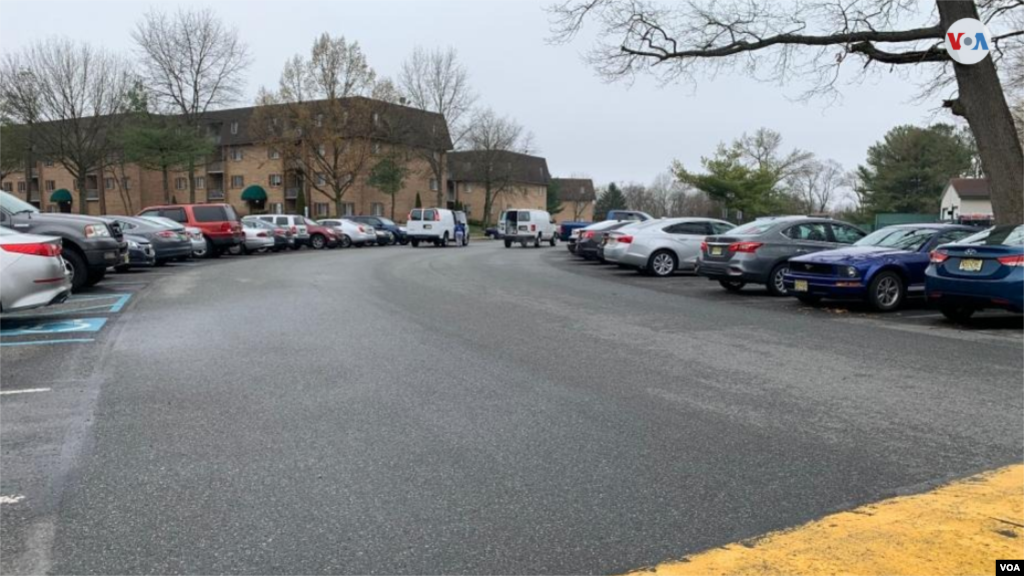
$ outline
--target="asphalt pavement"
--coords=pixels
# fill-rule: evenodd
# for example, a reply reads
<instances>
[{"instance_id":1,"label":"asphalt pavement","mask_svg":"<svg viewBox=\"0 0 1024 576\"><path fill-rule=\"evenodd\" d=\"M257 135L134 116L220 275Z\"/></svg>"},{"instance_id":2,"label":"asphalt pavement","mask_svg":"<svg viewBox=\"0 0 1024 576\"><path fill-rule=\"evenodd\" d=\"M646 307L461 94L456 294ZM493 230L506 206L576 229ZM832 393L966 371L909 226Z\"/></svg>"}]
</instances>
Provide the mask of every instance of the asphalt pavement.
<instances>
[{"instance_id":1,"label":"asphalt pavement","mask_svg":"<svg viewBox=\"0 0 1024 576\"><path fill-rule=\"evenodd\" d=\"M921 306L893 316L872 314L855 306L811 308L752 289L736 296L696 276L657 279L572 259L562 246L524 249L481 240L465 248L370 248L226 258L113 277L93 290L94 309L3 319L3 339L2 391L45 390L4 396L0 406L0 573L147 574L207 573L504 574L621 573L1024 460L1024 340L1019 316L990 315L963 329ZM90 341L32 345L53 319L103 318L98 330L59 337ZM85 330L80 323L54 329Z\"/></svg>"}]
</instances>

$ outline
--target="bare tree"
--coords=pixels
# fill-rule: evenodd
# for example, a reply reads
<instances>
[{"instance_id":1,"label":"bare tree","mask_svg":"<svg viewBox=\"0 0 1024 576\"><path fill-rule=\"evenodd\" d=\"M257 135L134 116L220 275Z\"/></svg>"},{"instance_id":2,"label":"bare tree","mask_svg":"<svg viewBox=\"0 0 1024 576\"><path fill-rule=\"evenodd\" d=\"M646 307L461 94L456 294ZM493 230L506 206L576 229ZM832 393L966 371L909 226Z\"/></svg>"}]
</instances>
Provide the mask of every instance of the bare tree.
<instances>
[{"instance_id":1,"label":"bare tree","mask_svg":"<svg viewBox=\"0 0 1024 576\"><path fill-rule=\"evenodd\" d=\"M992 184L994 213L998 223L1018 223L1024 219L1024 155L997 71L997 60L1016 50L1010 59L1018 57L1024 32L1021 16L1024 4L1018 0L984 0L979 3L972 1L936 1L934 12L922 10L917 2L883 0L801 1L783 6L764 0L698 0L670 6L645 0L565 0L552 8L555 40L571 40L587 19L598 21L601 39L587 57L599 73L610 79L627 78L642 72L653 73L666 82L681 80L693 82L699 74L713 75L733 65L752 77L781 83L798 74L817 80L811 94L835 94L840 68L847 60L861 59L865 73L911 65L933 67L935 77L955 78L958 93L942 102L954 114L966 118L977 141L979 153ZM945 32L957 19L976 18L985 21L993 31L992 56L975 65L954 64L943 46ZM918 25L898 30L898 25L915 19ZM933 89L946 85L941 82L932 84Z\"/></svg>"},{"instance_id":2,"label":"bare tree","mask_svg":"<svg viewBox=\"0 0 1024 576\"><path fill-rule=\"evenodd\" d=\"M314 42L308 58L296 56L287 62L281 76L278 93L263 92L248 128L258 141L281 152L290 171L300 177L307 187L325 195L334 203L337 214L341 215L344 197L357 181L357 176L367 171L374 156L381 153L382 143L401 129L395 116L386 114L387 103L366 98L376 87L376 76L358 43L324 33Z\"/></svg>"},{"instance_id":3,"label":"bare tree","mask_svg":"<svg viewBox=\"0 0 1024 576\"><path fill-rule=\"evenodd\" d=\"M475 152L473 156L473 172L477 181L481 182L484 188L484 203L483 222L484 228L490 224L490 216L494 202L512 191L512 184L518 167L512 153L526 154L532 150L532 136L523 127L511 118L499 116L491 109L483 109L474 114L466 134L467 150Z\"/></svg>"},{"instance_id":4,"label":"bare tree","mask_svg":"<svg viewBox=\"0 0 1024 576\"><path fill-rule=\"evenodd\" d=\"M87 213L87 176L102 172L110 155L116 148L115 134L123 121L133 80L126 60L82 43L77 43L67 39L50 39L32 45L22 53L6 56L0 69L0 92L5 110L15 121L32 125L32 147L37 147L43 156L62 163L77 183L80 213ZM102 186L97 185L101 213L106 211L105 194Z\"/></svg>"},{"instance_id":5,"label":"bare tree","mask_svg":"<svg viewBox=\"0 0 1024 576\"><path fill-rule=\"evenodd\" d=\"M143 79L156 104L164 109L180 114L184 124L199 130L206 111L223 107L237 101L242 95L245 79L244 75L250 63L248 48L240 39L237 29L229 28L209 9L181 9L172 15L156 10L148 12L132 33L141 66ZM195 202L195 159L188 162L189 202Z\"/></svg>"},{"instance_id":6,"label":"bare tree","mask_svg":"<svg viewBox=\"0 0 1024 576\"><path fill-rule=\"evenodd\" d=\"M469 75L457 58L457 53L454 48L427 50L418 46L403 64L398 83L411 106L440 114L444 117L448 125L448 134L435 133L431 135L431 145L419 149L419 156L426 161L437 184L436 203L442 206L445 159L445 148L449 138L457 149L466 137L469 128L464 122L476 98L469 84Z\"/></svg>"},{"instance_id":7,"label":"bare tree","mask_svg":"<svg viewBox=\"0 0 1024 576\"><path fill-rule=\"evenodd\" d=\"M833 160L822 161L814 160L807 163L797 172L791 175L788 180L788 185L791 192L803 205L806 213L822 214L827 213L841 198L843 189L849 186L850 179L841 164Z\"/></svg>"}]
</instances>

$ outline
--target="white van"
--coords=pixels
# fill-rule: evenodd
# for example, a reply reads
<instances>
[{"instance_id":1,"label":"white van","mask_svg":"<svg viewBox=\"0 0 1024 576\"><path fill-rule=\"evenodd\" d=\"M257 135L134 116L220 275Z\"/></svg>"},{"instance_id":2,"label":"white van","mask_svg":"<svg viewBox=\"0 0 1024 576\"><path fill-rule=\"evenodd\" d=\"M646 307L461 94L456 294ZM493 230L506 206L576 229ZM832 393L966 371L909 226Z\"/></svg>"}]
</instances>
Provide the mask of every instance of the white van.
<instances>
[{"instance_id":1,"label":"white van","mask_svg":"<svg viewBox=\"0 0 1024 576\"><path fill-rule=\"evenodd\" d=\"M517 240L523 247L532 242L535 247L539 247L542 242L548 242L550 246L555 246L557 241L557 227L547 211L532 209L516 209L512 208L504 212L498 226L498 230L502 233L506 249L511 247Z\"/></svg>"},{"instance_id":2,"label":"white van","mask_svg":"<svg viewBox=\"0 0 1024 576\"><path fill-rule=\"evenodd\" d=\"M446 246L450 242L454 242L456 238L456 219L453 210L437 208L414 208L409 214L406 226L406 234L414 248L422 242L431 242L436 246Z\"/></svg>"}]
</instances>

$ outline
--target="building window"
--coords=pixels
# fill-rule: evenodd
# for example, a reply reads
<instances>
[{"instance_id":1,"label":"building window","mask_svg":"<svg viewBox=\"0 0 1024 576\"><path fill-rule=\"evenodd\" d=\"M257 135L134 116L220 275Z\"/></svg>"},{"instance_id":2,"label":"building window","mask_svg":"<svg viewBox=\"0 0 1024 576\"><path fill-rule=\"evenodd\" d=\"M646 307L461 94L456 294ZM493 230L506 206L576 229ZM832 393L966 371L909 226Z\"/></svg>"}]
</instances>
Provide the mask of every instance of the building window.
<instances>
[{"instance_id":1,"label":"building window","mask_svg":"<svg viewBox=\"0 0 1024 576\"><path fill-rule=\"evenodd\" d=\"M232 176L230 181L231 187L236 189L244 187L244 178L241 174Z\"/></svg>"},{"instance_id":2,"label":"building window","mask_svg":"<svg viewBox=\"0 0 1024 576\"><path fill-rule=\"evenodd\" d=\"M472 187L470 183L464 183L463 185L463 189L464 193L468 193L467 194L472 192Z\"/></svg>"},{"instance_id":3,"label":"building window","mask_svg":"<svg viewBox=\"0 0 1024 576\"><path fill-rule=\"evenodd\" d=\"M54 161L52 160L45 160L44 162L44 166L49 167L53 167L54 165Z\"/></svg>"},{"instance_id":4,"label":"building window","mask_svg":"<svg viewBox=\"0 0 1024 576\"><path fill-rule=\"evenodd\" d=\"M343 216L350 216L355 214L355 203L343 203Z\"/></svg>"},{"instance_id":5,"label":"building window","mask_svg":"<svg viewBox=\"0 0 1024 576\"><path fill-rule=\"evenodd\" d=\"M372 152L374 155L379 154L381 148L379 143L374 143L372 147Z\"/></svg>"},{"instance_id":6,"label":"building window","mask_svg":"<svg viewBox=\"0 0 1024 576\"><path fill-rule=\"evenodd\" d=\"M7 192L12 192L13 190L13 186L11 182L4 182L2 185L2 189Z\"/></svg>"},{"instance_id":7,"label":"building window","mask_svg":"<svg viewBox=\"0 0 1024 576\"><path fill-rule=\"evenodd\" d=\"M231 134L236 135L238 134L238 122L233 122L230 124L230 128Z\"/></svg>"},{"instance_id":8,"label":"building window","mask_svg":"<svg viewBox=\"0 0 1024 576\"><path fill-rule=\"evenodd\" d=\"M22 192L22 193L26 191L26 183L23 181L17 182L17 186L18 192Z\"/></svg>"},{"instance_id":9,"label":"building window","mask_svg":"<svg viewBox=\"0 0 1024 576\"><path fill-rule=\"evenodd\" d=\"M325 174L321 172L317 172L315 175L315 179L317 186L326 186L326 178Z\"/></svg>"},{"instance_id":10,"label":"building window","mask_svg":"<svg viewBox=\"0 0 1024 576\"><path fill-rule=\"evenodd\" d=\"M110 177L104 179L104 185L106 190L113 190L115 187L115 182L116 182L114 178L108 178Z\"/></svg>"},{"instance_id":11,"label":"building window","mask_svg":"<svg viewBox=\"0 0 1024 576\"><path fill-rule=\"evenodd\" d=\"M243 158L243 153L241 148L231 148L231 154L232 160L237 161L241 161Z\"/></svg>"},{"instance_id":12,"label":"building window","mask_svg":"<svg viewBox=\"0 0 1024 576\"><path fill-rule=\"evenodd\" d=\"M99 191L95 189L86 189L86 201L99 201Z\"/></svg>"},{"instance_id":13,"label":"building window","mask_svg":"<svg viewBox=\"0 0 1024 576\"><path fill-rule=\"evenodd\" d=\"M324 157L326 154L326 149L324 144L321 144L317 146L317 153L320 157Z\"/></svg>"},{"instance_id":14,"label":"building window","mask_svg":"<svg viewBox=\"0 0 1024 576\"><path fill-rule=\"evenodd\" d=\"M195 185L196 189L204 189L205 187L205 176L198 176L196 177L195 178Z\"/></svg>"},{"instance_id":15,"label":"building window","mask_svg":"<svg viewBox=\"0 0 1024 576\"><path fill-rule=\"evenodd\" d=\"M46 182L45 180L45 187L46 191L54 191L55 189L55 181L51 180L47 180Z\"/></svg>"},{"instance_id":16,"label":"building window","mask_svg":"<svg viewBox=\"0 0 1024 576\"><path fill-rule=\"evenodd\" d=\"M317 216L329 216L329 203L316 202L314 206L314 211Z\"/></svg>"},{"instance_id":17,"label":"building window","mask_svg":"<svg viewBox=\"0 0 1024 576\"><path fill-rule=\"evenodd\" d=\"M431 191L437 191L438 189L438 180L434 178L430 179L429 187Z\"/></svg>"},{"instance_id":18,"label":"building window","mask_svg":"<svg viewBox=\"0 0 1024 576\"><path fill-rule=\"evenodd\" d=\"M175 179L175 190L185 190L187 187L187 179L183 177L179 177Z\"/></svg>"},{"instance_id":19,"label":"building window","mask_svg":"<svg viewBox=\"0 0 1024 576\"><path fill-rule=\"evenodd\" d=\"M373 115L373 123L375 126L379 124L379 114L375 112Z\"/></svg>"},{"instance_id":20,"label":"building window","mask_svg":"<svg viewBox=\"0 0 1024 576\"><path fill-rule=\"evenodd\" d=\"M323 123L323 114L317 114L315 122L317 127L322 127Z\"/></svg>"},{"instance_id":21,"label":"building window","mask_svg":"<svg viewBox=\"0 0 1024 576\"><path fill-rule=\"evenodd\" d=\"M371 204L371 214L374 216L384 216L384 203L375 202Z\"/></svg>"},{"instance_id":22,"label":"building window","mask_svg":"<svg viewBox=\"0 0 1024 576\"><path fill-rule=\"evenodd\" d=\"M268 157L271 159L280 159L280 153L278 150L274 149L270 149L268 152Z\"/></svg>"},{"instance_id":23,"label":"building window","mask_svg":"<svg viewBox=\"0 0 1024 576\"><path fill-rule=\"evenodd\" d=\"M131 188L131 179L127 177L123 178L123 189L127 191L132 189Z\"/></svg>"},{"instance_id":24,"label":"building window","mask_svg":"<svg viewBox=\"0 0 1024 576\"><path fill-rule=\"evenodd\" d=\"M283 179L282 175L278 174L269 174L269 182L270 186L275 187L281 187L283 183Z\"/></svg>"},{"instance_id":25,"label":"building window","mask_svg":"<svg viewBox=\"0 0 1024 576\"><path fill-rule=\"evenodd\" d=\"M463 206L463 210L465 213L468 220L472 215L472 211L471 206L470 204L464 204Z\"/></svg>"}]
</instances>

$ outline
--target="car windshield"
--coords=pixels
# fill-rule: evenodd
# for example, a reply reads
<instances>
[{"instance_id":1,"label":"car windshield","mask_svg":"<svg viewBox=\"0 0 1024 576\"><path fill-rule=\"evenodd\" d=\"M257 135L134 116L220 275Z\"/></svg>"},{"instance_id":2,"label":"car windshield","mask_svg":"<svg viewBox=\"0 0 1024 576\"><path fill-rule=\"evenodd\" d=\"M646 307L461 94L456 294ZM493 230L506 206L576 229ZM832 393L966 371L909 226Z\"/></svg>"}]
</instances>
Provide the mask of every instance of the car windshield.
<instances>
[{"instance_id":1,"label":"car windshield","mask_svg":"<svg viewBox=\"0 0 1024 576\"><path fill-rule=\"evenodd\" d=\"M395 224L393 221L387 218L382 217L378 217L378 219L383 225L390 226L394 226Z\"/></svg>"},{"instance_id":2,"label":"car windshield","mask_svg":"<svg viewBox=\"0 0 1024 576\"><path fill-rule=\"evenodd\" d=\"M13 214L28 212L32 213L39 212L37 208L30 204L18 198L12 194L3 191L0 195L0 205L5 210Z\"/></svg>"},{"instance_id":3,"label":"car windshield","mask_svg":"<svg viewBox=\"0 0 1024 576\"><path fill-rule=\"evenodd\" d=\"M1005 226L997 226L977 233L962 239L956 243L960 244L989 245L996 245L1019 246L1024 245L1024 225L1007 225Z\"/></svg>"},{"instance_id":4,"label":"car windshield","mask_svg":"<svg viewBox=\"0 0 1024 576\"><path fill-rule=\"evenodd\" d=\"M854 243L855 246L887 247L901 250L914 251L918 250L928 242L938 230L933 228L906 228L892 227L878 230Z\"/></svg>"}]
</instances>

